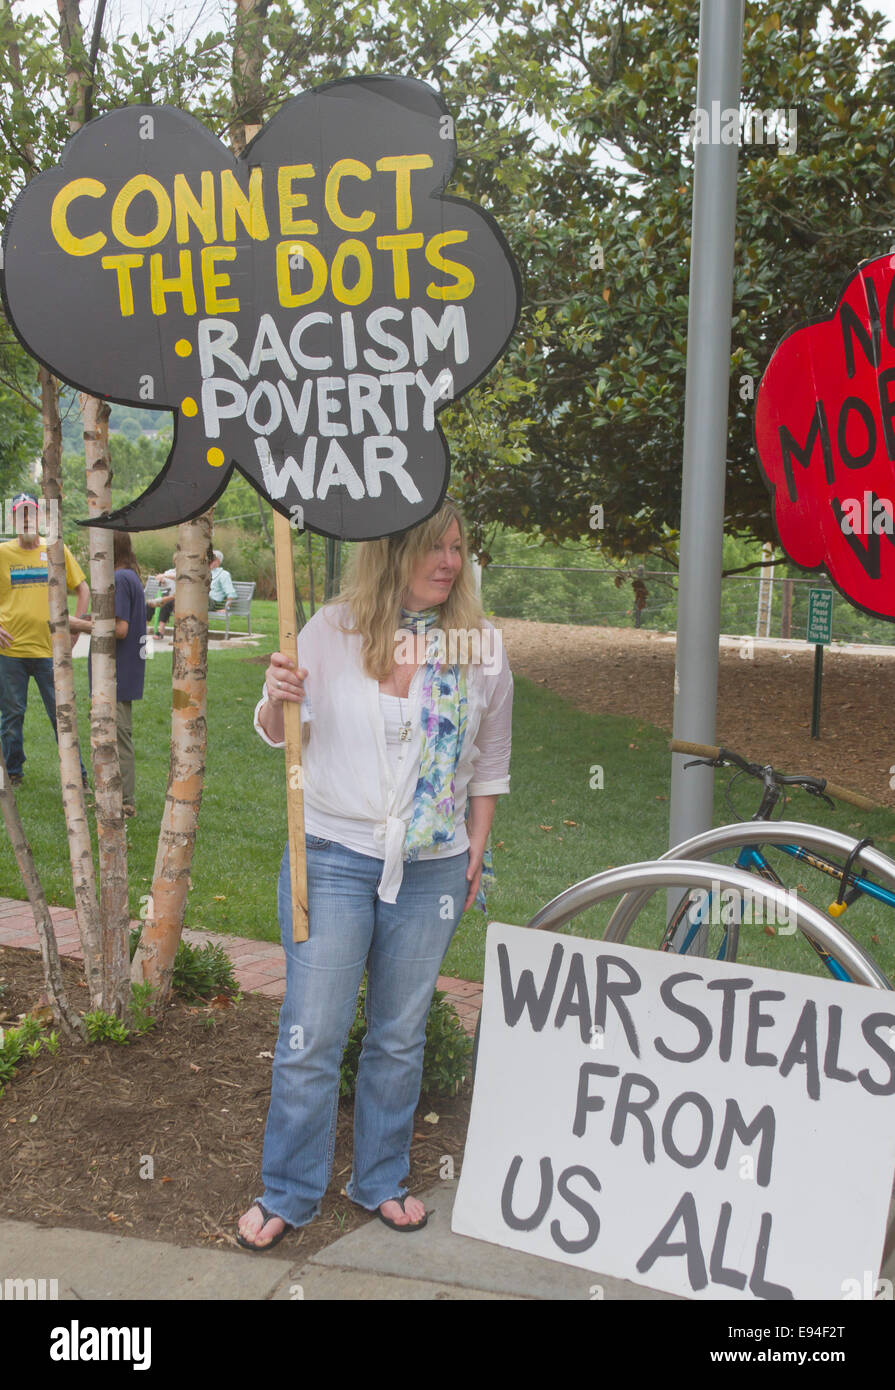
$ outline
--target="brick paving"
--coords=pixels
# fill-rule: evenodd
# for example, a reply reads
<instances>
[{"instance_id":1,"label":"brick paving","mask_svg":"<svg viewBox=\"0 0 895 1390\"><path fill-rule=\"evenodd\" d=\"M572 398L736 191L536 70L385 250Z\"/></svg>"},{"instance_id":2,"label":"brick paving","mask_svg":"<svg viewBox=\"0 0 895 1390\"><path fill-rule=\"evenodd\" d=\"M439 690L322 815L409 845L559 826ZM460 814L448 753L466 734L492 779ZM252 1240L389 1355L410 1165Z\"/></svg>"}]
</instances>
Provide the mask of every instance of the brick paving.
<instances>
[{"instance_id":1,"label":"brick paving","mask_svg":"<svg viewBox=\"0 0 895 1390\"><path fill-rule=\"evenodd\" d=\"M285 962L281 944L187 929L182 936L189 944L200 948L209 942L222 946L231 957L236 978L243 990L272 998L282 998L285 986ZM39 950L39 942L29 903L0 897L0 945ZM482 999L482 984L440 975L437 985L454 1006L466 1031L471 1035L475 1030ZM60 955L79 960L82 956L75 912L71 909L51 905L50 910ZM131 922L132 927L140 926L139 922Z\"/></svg>"}]
</instances>

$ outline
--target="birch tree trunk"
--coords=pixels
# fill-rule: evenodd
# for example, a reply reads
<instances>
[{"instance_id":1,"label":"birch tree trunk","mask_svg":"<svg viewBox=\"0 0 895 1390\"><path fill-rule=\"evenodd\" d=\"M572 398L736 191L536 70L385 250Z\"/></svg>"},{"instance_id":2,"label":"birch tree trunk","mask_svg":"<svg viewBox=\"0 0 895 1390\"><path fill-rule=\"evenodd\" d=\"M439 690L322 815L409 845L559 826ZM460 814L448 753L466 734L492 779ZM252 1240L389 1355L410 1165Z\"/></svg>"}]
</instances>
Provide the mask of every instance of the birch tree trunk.
<instances>
[{"instance_id":1,"label":"birch tree trunk","mask_svg":"<svg viewBox=\"0 0 895 1390\"><path fill-rule=\"evenodd\" d=\"M231 143L234 154L239 155L258 132L263 122L264 106L264 89L262 80L263 46L262 42L264 22L271 0L235 0L236 14L232 85L234 104L234 120L231 127Z\"/></svg>"},{"instance_id":2,"label":"birch tree trunk","mask_svg":"<svg viewBox=\"0 0 895 1390\"><path fill-rule=\"evenodd\" d=\"M81 1018L69 1002L63 980L59 955L52 919L34 861L30 845L26 837L12 789L10 785L3 755L0 748L0 808L33 913L35 925L39 938L47 996L56 1022L65 1036L71 1039L86 1038L86 1028Z\"/></svg>"},{"instance_id":3,"label":"birch tree trunk","mask_svg":"<svg viewBox=\"0 0 895 1390\"><path fill-rule=\"evenodd\" d=\"M42 459L43 492L48 504L48 515L58 517L55 535L47 544L49 617L53 659L62 797L67 827L75 904L91 1007L103 1006L103 967L100 922L91 845L81 775L67 598L64 547L62 536L61 464L61 424L56 381L43 366L39 370L44 443Z\"/></svg>"},{"instance_id":4,"label":"birch tree trunk","mask_svg":"<svg viewBox=\"0 0 895 1390\"><path fill-rule=\"evenodd\" d=\"M87 55L84 48L83 31L80 20L80 0L57 0L60 46L66 59L67 114L70 133L74 134L86 120L88 93L91 83L87 70Z\"/></svg>"},{"instance_id":5,"label":"birch tree trunk","mask_svg":"<svg viewBox=\"0 0 895 1390\"><path fill-rule=\"evenodd\" d=\"M91 606L94 623L90 658L92 670L91 746L96 804L100 885L99 907L103 956L103 1009L122 1019L126 1017L130 1002L128 881L125 833L117 742L117 698L113 538L109 531L93 527L89 528ZM66 60L69 129L74 134L88 117L102 14L98 9L90 58L86 53L78 0L57 0L60 19L60 44ZM86 477L89 516L94 516L111 509L108 427L110 408L106 402L83 393L81 399L84 433Z\"/></svg>"},{"instance_id":6,"label":"birch tree trunk","mask_svg":"<svg viewBox=\"0 0 895 1390\"><path fill-rule=\"evenodd\" d=\"M96 806L104 976L104 1010L122 1019L127 1016L130 1000L129 918L127 853L117 739L117 670L114 603L114 564L113 533L103 528L89 527L91 602L93 625L90 660L92 668L91 741ZM88 509L92 517L111 509L111 473L108 446L109 403L82 394Z\"/></svg>"},{"instance_id":7,"label":"birch tree trunk","mask_svg":"<svg viewBox=\"0 0 895 1390\"><path fill-rule=\"evenodd\" d=\"M209 568L208 554L212 533L212 510L179 527L175 560L176 580L174 630L171 757L168 788L160 833L148 913L130 974L134 982L149 982L156 987L153 1005L164 1010L169 998L174 961L182 932L203 787L207 742L206 709Z\"/></svg>"},{"instance_id":8,"label":"birch tree trunk","mask_svg":"<svg viewBox=\"0 0 895 1390\"><path fill-rule=\"evenodd\" d=\"M0 749L0 800L4 820L32 910L40 942L46 992L59 1027L66 1036L87 1036L84 1024L69 1002L64 988L54 927L29 843L26 838L13 793L9 785L6 766ZM57 480L61 459L61 431L55 381L42 368L39 374L45 458L57 457ZM18 95L23 93L19 45L14 38L8 42L7 51L11 81ZM22 147L25 180L30 180L37 171L34 151L30 141L25 141ZM3 0L2 10L7 31L15 32L9 0ZM77 916L84 955L87 960L87 944L92 938L92 932L84 930L79 912Z\"/></svg>"}]
</instances>

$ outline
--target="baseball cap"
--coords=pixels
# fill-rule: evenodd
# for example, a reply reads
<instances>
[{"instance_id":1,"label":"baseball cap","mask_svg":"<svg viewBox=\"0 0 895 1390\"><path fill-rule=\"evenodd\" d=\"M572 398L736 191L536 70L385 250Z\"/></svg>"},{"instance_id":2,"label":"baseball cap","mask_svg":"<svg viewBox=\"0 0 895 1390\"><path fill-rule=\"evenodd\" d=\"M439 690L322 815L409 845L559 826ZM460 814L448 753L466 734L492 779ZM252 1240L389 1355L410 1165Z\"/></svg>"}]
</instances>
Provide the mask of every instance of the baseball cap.
<instances>
[{"instance_id":1,"label":"baseball cap","mask_svg":"<svg viewBox=\"0 0 895 1390\"><path fill-rule=\"evenodd\" d=\"M13 497L12 502L11 509L13 513L19 508L24 505L30 504L35 507L38 505L36 497L31 493L20 492Z\"/></svg>"}]
</instances>

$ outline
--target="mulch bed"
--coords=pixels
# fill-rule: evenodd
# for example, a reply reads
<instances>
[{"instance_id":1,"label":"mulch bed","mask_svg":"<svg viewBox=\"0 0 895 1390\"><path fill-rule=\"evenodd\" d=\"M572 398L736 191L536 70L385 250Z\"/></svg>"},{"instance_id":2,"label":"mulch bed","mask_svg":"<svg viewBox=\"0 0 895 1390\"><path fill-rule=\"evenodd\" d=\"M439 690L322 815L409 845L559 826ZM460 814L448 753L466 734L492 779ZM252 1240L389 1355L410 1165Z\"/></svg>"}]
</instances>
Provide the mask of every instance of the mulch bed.
<instances>
[{"instance_id":1,"label":"mulch bed","mask_svg":"<svg viewBox=\"0 0 895 1390\"><path fill-rule=\"evenodd\" d=\"M277 1002L250 994L238 1004L196 1007L175 1000L163 1025L129 1044L62 1045L55 1058L43 1050L35 1061L26 1058L0 1101L0 1216L191 1245L237 1249L234 1222L260 1192L260 1160L270 1089L272 1057L277 1031ZM468 1081L457 1098L423 1096L417 1113L408 1186L416 1193L436 1183L448 1154L459 1174L467 1127L471 1089ZM333 1175L319 1218L288 1236L278 1249L284 1258L303 1259L372 1218L342 1195L351 1170L352 1103L342 1101ZM37 952L0 947L0 1027L9 1027L37 1004L44 984ZM74 962L62 962L71 1000L82 1007L87 994L82 971Z\"/></svg>"},{"instance_id":2,"label":"mulch bed","mask_svg":"<svg viewBox=\"0 0 895 1390\"><path fill-rule=\"evenodd\" d=\"M784 771L820 775L891 807L895 805L890 779L895 761L895 742L890 733L895 686L895 656L850 653L827 647L824 660L820 739L810 738L813 680L813 647L806 642L795 652L755 645L750 658L741 658L739 647L725 647L719 653L717 741L752 760L772 764ZM645 631L535 623L522 620L498 619L512 671L546 686L585 711L627 716L671 731L673 717L675 646L664 634ZM797 813L810 820L810 812Z\"/></svg>"}]
</instances>

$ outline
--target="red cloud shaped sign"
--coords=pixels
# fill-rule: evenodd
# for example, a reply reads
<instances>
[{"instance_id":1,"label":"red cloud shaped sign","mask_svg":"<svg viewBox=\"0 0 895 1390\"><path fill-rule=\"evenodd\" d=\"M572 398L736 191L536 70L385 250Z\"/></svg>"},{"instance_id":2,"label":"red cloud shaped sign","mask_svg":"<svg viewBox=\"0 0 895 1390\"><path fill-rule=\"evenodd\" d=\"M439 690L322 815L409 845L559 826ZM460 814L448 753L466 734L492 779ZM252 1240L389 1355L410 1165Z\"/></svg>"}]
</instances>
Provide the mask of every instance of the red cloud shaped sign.
<instances>
[{"instance_id":1,"label":"red cloud shaped sign","mask_svg":"<svg viewBox=\"0 0 895 1390\"><path fill-rule=\"evenodd\" d=\"M895 256L886 256L863 264L847 283L831 316L792 331L780 342L762 378L756 401L754 432L761 466L774 500L774 518L781 545L791 561L810 569L825 567L835 585L856 605L875 615L895 619L895 345Z\"/></svg>"}]
</instances>

